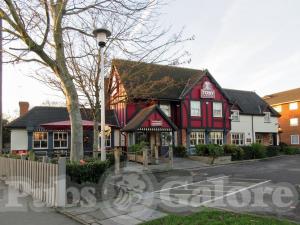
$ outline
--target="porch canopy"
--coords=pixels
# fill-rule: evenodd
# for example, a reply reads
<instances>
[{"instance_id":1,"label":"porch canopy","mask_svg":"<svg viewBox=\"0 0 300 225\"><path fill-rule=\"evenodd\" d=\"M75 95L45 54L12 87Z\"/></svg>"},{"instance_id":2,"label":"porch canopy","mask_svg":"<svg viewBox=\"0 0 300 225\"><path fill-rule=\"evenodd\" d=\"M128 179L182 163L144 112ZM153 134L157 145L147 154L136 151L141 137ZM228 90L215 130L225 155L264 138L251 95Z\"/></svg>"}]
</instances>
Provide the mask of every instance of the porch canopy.
<instances>
[{"instance_id":1,"label":"porch canopy","mask_svg":"<svg viewBox=\"0 0 300 225\"><path fill-rule=\"evenodd\" d=\"M71 124L70 120L65 120L67 121L61 121L49 123L41 124L41 127L44 127L45 129L56 130L70 130L71 128ZM82 120L82 126L84 130L89 130L93 129L94 125L94 122L92 121L86 120ZM108 126L112 126L110 125L105 125Z\"/></svg>"},{"instance_id":2,"label":"porch canopy","mask_svg":"<svg viewBox=\"0 0 300 225\"><path fill-rule=\"evenodd\" d=\"M177 127L169 118L158 106L159 105L153 105L143 109L139 112L137 114L134 118L130 120L128 124L121 130L127 132L144 131L152 131L156 132L175 131L179 129Z\"/></svg>"}]
</instances>

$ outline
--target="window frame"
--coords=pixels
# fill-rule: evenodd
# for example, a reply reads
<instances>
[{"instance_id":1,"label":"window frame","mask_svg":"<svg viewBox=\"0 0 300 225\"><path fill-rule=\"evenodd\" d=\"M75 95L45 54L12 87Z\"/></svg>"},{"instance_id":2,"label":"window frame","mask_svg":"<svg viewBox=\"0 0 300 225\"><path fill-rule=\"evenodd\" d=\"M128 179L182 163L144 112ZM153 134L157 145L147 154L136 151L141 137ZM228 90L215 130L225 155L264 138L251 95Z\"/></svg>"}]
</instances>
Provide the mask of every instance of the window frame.
<instances>
[{"instance_id":1,"label":"window frame","mask_svg":"<svg viewBox=\"0 0 300 225\"><path fill-rule=\"evenodd\" d=\"M165 113L167 117L171 117L171 104L169 103L160 103L159 106L160 109ZM166 113L164 109L160 107L163 106L168 106L168 113Z\"/></svg>"},{"instance_id":2,"label":"window frame","mask_svg":"<svg viewBox=\"0 0 300 225\"><path fill-rule=\"evenodd\" d=\"M201 105L201 101L191 100L190 103L190 113L191 117L201 117L202 115L201 109L202 109ZM196 114L198 115L193 114L193 111L196 109L193 109L192 105L194 104L192 103L196 103L199 104L199 108L195 110L199 110L199 114Z\"/></svg>"},{"instance_id":3,"label":"window frame","mask_svg":"<svg viewBox=\"0 0 300 225\"><path fill-rule=\"evenodd\" d=\"M291 127L295 127L299 126L299 118L290 118L290 122L289 122ZM293 120L297 121L297 124L292 124L292 121L295 121Z\"/></svg>"},{"instance_id":4,"label":"window frame","mask_svg":"<svg viewBox=\"0 0 300 225\"><path fill-rule=\"evenodd\" d=\"M263 144L264 142L264 138L263 134L259 133L256 133L255 136L255 143L258 143ZM259 137L260 136L260 138L256 138ZM260 140L260 142L257 141Z\"/></svg>"},{"instance_id":5,"label":"window frame","mask_svg":"<svg viewBox=\"0 0 300 225\"><path fill-rule=\"evenodd\" d=\"M212 144L223 145L224 143L224 133L220 131L211 131L213 132L209 132L209 143ZM216 138L216 134L221 134L221 139ZM213 139L211 138L212 134L215 134ZM218 140L221 140L220 144L219 142L218 144ZM211 141L214 140L213 142Z\"/></svg>"},{"instance_id":6,"label":"window frame","mask_svg":"<svg viewBox=\"0 0 300 225\"><path fill-rule=\"evenodd\" d=\"M189 135L190 139L189 139L190 145L191 147L195 147L197 145L202 144L206 144L206 135L204 131L193 131L190 133L190 137ZM195 140L196 143L194 144L196 145L192 144L192 140ZM195 135L195 139L194 136L192 139L192 135Z\"/></svg>"},{"instance_id":7,"label":"window frame","mask_svg":"<svg viewBox=\"0 0 300 225\"><path fill-rule=\"evenodd\" d=\"M291 135L290 134L291 141L291 145L299 145L300 144L300 140L298 139L300 139L299 135L295 134ZM297 137L298 141L297 143L293 143L293 137Z\"/></svg>"},{"instance_id":8,"label":"window frame","mask_svg":"<svg viewBox=\"0 0 300 225\"><path fill-rule=\"evenodd\" d=\"M240 122L240 111L238 110L231 110L232 114L231 115L231 121L234 122ZM237 113L237 119L234 119L234 114Z\"/></svg>"},{"instance_id":9,"label":"window frame","mask_svg":"<svg viewBox=\"0 0 300 225\"><path fill-rule=\"evenodd\" d=\"M289 103L289 110L294 111L294 110L298 110L299 106L298 107L298 102L291 102L293 103ZM292 107L295 106L294 108Z\"/></svg>"},{"instance_id":10,"label":"window frame","mask_svg":"<svg viewBox=\"0 0 300 225\"><path fill-rule=\"evenodd\" d=\"M233 132L235 133L231 133L231 144L237 145L240 146L244 146L245 144L245 133L239 132ZM235 144L234 142L234 138L232 137L236 135L238 135L238 137L239 138L235 139Z\"/></svg>"},{"instance_id":11,"label":"window frame","mask_svg":"<svg viewBox=\"0 0 300 225\"><path fill-rule=\"evenodd\" d=\"M213 110L212 109L213 113L213 118L222 118L223 116L223 103L221 102L213 102L212 106ZM215 113L216 109L215 111L215 105L220 105L221 106L220 111L220 115L216 115Z\"/></svg>"},{"instance_id":12,"label":"window frame","mask_svg":"<svg viewBox=\"0 0 300 225\"><path fill-rule=\"evenodd\" d=\"M53 132L53 149L68 149L69 145L69 141L68 140L69 136L68 132L58 131L57 132ZM55 138L55 134L67 134L67 135L66 139L62 140L57 139L57 140ZM62 141L66 141L67 142L67 146L65 147L61 147L61 143ZM55 141L57 141L61 142L60 143L60 147L55 147Z\"/></svg>"},{"instance_id":13,"label":"window frame","mask_svg":"<svg viewBox=\"0 0 300 225\"><path fill-rule=\"evenodd\" d=\"M33 131L32 138L32 149L48 149L49 145L49 136L48 132L44 131L35 131L34 133ZM35 140L35 133L42 133L46 134L47 138L45 139L39 140ZM47 145L46 147L41 147L41 143L42 141L46 141ZM35 147L35 144L34 143L39 141L40 143L40 147Z\"/></svg>"},{"instance_id":14,"label":"window frame","mask_svg":"<svg viewBox=\"0 0 300 225\"><path fill-rule=\"evenodd\" d=\"M264 122L266 123L270 123L271 121L271 112L264 112Z\"/></svg>"}]
</instances>

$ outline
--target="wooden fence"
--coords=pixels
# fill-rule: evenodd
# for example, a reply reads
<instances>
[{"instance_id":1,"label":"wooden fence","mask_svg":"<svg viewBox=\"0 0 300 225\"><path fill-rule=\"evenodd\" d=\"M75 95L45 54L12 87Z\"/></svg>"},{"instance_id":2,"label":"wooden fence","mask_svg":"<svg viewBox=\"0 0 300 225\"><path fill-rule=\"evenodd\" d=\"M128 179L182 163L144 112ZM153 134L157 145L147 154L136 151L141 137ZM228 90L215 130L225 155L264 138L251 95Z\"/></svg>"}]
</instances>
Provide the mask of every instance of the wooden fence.
<instances>
[{"instance_id":1,"label":"wooden fence","mask_svg":"<svg viewBox=\"0 0 300 225\"><path fill-rule=\"evenodd\" d=\"M0 157L0 178L5 179L6 183L11 186L20 190L28 194L32 195L33 198L40 200L44 202L49 206L60 207L64 207L66 203L66 158L60 158L57 164L46 163L26 160L16 159Z\"/></svg>"}]
</instances>

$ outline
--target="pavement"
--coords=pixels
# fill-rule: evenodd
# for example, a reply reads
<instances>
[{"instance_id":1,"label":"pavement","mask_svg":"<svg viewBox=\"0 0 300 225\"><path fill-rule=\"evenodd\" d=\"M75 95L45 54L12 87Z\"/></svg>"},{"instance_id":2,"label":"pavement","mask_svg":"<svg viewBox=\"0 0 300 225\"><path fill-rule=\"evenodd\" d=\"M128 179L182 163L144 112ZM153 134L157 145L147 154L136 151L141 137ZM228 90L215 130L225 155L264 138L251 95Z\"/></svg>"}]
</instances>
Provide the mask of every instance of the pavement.
<instances>
[{"instance_id":1,"label":"pavement","mask_svg":"<svg viewBox=\"0 0 300 225\"><path fill-rule=\"evenodd\" d=\"M234 211L239 212L247 212L287 219L300 222L299 192L300 176L300 155L295 156L285 156L264 160L209 167L202 165L195 168L194 161L186 159L181 163L185 165L185 169L176 169L163 172L144 173L142 169L132 169L126 170L119 176L109 175L101 182L103 200L89 207L75 206L64 209L63 213L85 224L96 224L133 225L165 216L169 213L173 213L185 215L201 210L202 206Z\"/></svg>"},{"instance_id":2,"label":"pavement","mask_svg":"<svg viewBox=\"0 0 300 225\"><path fill-rule=\"evenodd\" d=\"M14 189L9 189L7 185L0 181L0 224L3 225L50 225L79 225L81 224L55 211L54 209L45 207L41 202L34 201L32 198L21 194Z\"/></svg>"}]
</instances>

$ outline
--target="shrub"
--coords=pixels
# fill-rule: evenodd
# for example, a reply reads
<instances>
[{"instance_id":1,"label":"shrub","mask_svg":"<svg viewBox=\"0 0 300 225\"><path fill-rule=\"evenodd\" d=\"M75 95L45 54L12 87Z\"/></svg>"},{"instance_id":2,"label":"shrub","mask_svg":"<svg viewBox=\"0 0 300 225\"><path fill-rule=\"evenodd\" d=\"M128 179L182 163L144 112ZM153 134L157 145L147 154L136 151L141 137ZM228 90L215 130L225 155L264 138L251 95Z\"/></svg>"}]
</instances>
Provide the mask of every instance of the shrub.
<instances>
[{"instance_id":1,"label":"shrub","mask_svg":"<svg viewBox=\"0 0 300 225\"><path fill-rule=\"evenodd\" d=\"M287 155L292 155L299 154L300 152L300 150L298 148L294 147L284 147L283 149L283 153Z\"/></svg>"},{"instance_id":2,"label":"shrub","mask_svg":"<svg viewBox=\"0 0 300 225\"><path fill-rule=\"evenodd\" d=\"M225 155L231 155L232 157L232 161L243 160L244 155L245 155L244 151L240 146L234 145L231 144L231 145L228 144L223 146L224 148Z\"/></svg>"},{"instance_id":3,"label":"shrub","mask_svg":"<svg viewBox=\"0 0 300 225\"><path fill-rule=\"evenodd\" d=\"M113 166L115 163L115 157L114 152L110 152L106 154L106 158L108 162L109 167L110 166ZM120 162L122 162L126 160L126 155L122 154L120 156Z\"/></svg>"},{"instance_id":4,"label":"shrub","mask_svg":"<svg viewBox=\"0 0 300 225\"><path fill-rule=\"evenodd\" d=\"M208 145L202 144L198 145L195 146L196 154L199 156L208 156L209 154L209 152Z\"/></svg>"},{"instance_id":5,"label":"shrub","mask_svg":"<svg viewBox=\"0 0 300 225\"><path fill-rule=\"evenodd\" d=\"M253 154L253 150L252 146L244 146L240 147L242 148L244 152L243 159L244 160L249 160L254 158Z\"/></svg>"},{"instance_id":6,"label":"shrub","mask_svg":"<svg viewBox=\"0 0 300 225\"><path fill-rule=\"evenodd\" d=\"M102 161L94 159L94 160L91 159L89 160L83 164L82 164L78 162L71 162L67 163L66 168L67 177L68 175L72 181L75 182L79 184L87 182L93 183L97 183L102 175L108 167L110 162L106 161Z\"/></svg>"},{"instance_id":7,"label":"shrub","mask_svg":"<svg viewBox=\"0 0 300 225\"><path fill-rule=\"evenodd\" d=\"M280 154L281 148L280 146L268 146L266 150L266 156L269 157L278 156Z\"/></svg>"},{"instance_id":8,"label":"shrub","mask_svg":"<svg viewBox=\"0 0 300 225\"><path fill-rule=\"evenodd\" d=\"M284 148L289 146L287 145L289 144L283 143L285 142L281 142L279 143L280 149L281 150L279 151L284 152Z\"/></svg>"},{"instance_id":9,"label":"shrub","mask_svg":"<svg viewBox=\"0 0 300 225\"><path fill-rule=\"evenodd\" d=\"M223 146L211 144L209 145L208 146L209 156L211 156L213 158L212 163L213 164L215 159L218 157L222 156L224 155L224 151Z\"/></svg>"},{"instance_id":10,"label":"shrub","mask_svg":"<svg viewBox=\"0 0 300 225\"><path fill-rule=\"evenodd\" d=\"M187 152L186 147L185 147L181 145L182 146L179 146L173 147L173 153L175 157L185 157L187 156Z\"/></svg>"},{"instance_id":11,"label":"shrub","mask_svg":"<svg viewBox=\"0 0 300 225\"><path fill-rule=\"evenodd\" d=\"M265 158L266 156L266 147L263 145L259 143L255 143L251 145L253 153L253 158L256 159Z\"/></svg>"},{"instance_id":12,"label":"shrub","mask_svg":"<svg viewBox=\"0 0 300 225\"><path fill-rule=\"evenodd\" d=\"M129 153L137 154L142 155L143 153L142 149L143 151L143 147L144 148L149 145L148 144L147 142L142 142L144 141L141 142L137 144L131 145L129 148Z\"/></svg>"}]
</instances>

